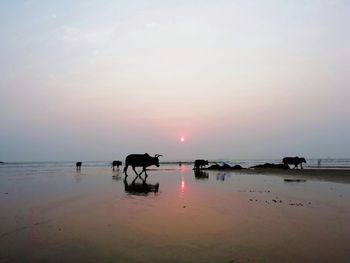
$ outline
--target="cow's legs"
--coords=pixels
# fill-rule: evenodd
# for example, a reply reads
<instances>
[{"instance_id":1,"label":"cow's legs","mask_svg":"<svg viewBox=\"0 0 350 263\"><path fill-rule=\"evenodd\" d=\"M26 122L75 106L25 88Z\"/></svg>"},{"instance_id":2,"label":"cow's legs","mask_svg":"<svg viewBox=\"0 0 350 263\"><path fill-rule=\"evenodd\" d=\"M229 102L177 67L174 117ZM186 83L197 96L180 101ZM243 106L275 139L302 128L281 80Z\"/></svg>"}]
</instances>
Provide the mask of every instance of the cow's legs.
<instances>
[{"instance_id":1,"label":"cow's legs","mask_svg":"<svg viewBox=\"0 0 350 263\"><path fill-rule=\"evenodd\" d=\"M139 176L141 174L138 174L135 168L135 166L132 166L133 170L135 173L135 174Z\"/></svg>"},{"instance_id":2,"label":"cow's legs","mask_svg":"<svg viewBox=\"0 0 350 263\"><path fill-rule=\"evenodd\" d=\"M143 171L145 172L145 181L147 179L148 175L146 172L146 168L145 167Z\"/></svg>"},{"instance_id":3,"label":"cow's legs","mask_svg":"<svg viewBox=\"0 0 350 263\"><path fill-rule=\"evenodd\" d=\"M126 179L128 175L127 174L128 165L127 164L124 168L125 177Z\"/></svg>"}]
</instances>

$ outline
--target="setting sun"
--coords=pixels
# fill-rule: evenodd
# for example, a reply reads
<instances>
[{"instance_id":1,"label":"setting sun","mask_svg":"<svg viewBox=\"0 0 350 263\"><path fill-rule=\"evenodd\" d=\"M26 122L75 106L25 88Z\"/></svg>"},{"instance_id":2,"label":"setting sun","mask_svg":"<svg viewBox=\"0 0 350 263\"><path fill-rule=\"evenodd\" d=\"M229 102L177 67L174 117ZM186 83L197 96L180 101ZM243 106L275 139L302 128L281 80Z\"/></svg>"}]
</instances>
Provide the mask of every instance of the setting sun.
<instances>
[{"instance_id":1,"label":"setting sun","mask_svg":"<svg viewBox=\"0 0 350 263\"><path fill-rule=\"evenodd\" d=\"M185 141L185 138L183 137L181 137L180 141L183 142Z\"/></svg>"}]
</instances>

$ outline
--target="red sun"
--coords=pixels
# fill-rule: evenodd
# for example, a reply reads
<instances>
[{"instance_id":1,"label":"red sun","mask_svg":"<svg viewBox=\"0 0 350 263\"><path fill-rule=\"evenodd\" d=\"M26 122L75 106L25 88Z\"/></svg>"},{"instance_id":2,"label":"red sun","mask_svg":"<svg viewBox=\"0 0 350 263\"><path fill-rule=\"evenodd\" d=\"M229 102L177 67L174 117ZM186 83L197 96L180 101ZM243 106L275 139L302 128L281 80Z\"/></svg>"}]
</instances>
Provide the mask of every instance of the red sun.
<instances>
[{"instance_id":1,"label":"red sun","mask_svg":"<svg viewBox=\"0 0 350 263\"><path fill-rule=\"evenodd\" d=\"M181 142L184 142L185 140L184 136L183 138L182 136L180 139Z\"/></svg>"}]
</instances>

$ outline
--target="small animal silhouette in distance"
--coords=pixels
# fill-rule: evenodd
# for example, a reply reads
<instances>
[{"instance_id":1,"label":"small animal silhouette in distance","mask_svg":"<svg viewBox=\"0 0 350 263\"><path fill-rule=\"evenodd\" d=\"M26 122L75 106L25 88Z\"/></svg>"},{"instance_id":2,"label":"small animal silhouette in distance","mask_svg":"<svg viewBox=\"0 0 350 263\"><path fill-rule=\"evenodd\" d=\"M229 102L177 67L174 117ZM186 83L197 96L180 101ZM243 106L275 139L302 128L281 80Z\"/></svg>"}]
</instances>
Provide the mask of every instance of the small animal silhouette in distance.
<instances>
[{"instance_id":1,"label":"small animal silhouette in distance","mask_svg":"<svg viewBox=\"0 0 350 263\"><path fill-rule=\"evenodd\" d=\"M76 170L81 170L82 162L76 162Z\"/></svg>"},{"instance_id":2,"label":"small animal silhouette in distance","mask_svg":"<svg viewBox=\"0 0 350 263\"><path fill-rule=\"evenodd\" d=\"M294 169L297 169L300 163L300 169L303 169L302 163L306 163L306 161L304 157L300 157L300 159L297 155L296 157L287 157L283 158L282 162L284 163L282 164L289 165L294 165Z\"/></svg>"},{"instance_id":3,"label":"small animal silhouette in distance","mask_svg":"<svg viewBox=\"0 0 350 263\"><path fill-rule=\"evenodd\" d=\"M195 159L194 165L194 169L198 171L202 169L204 165L205 166L209 164L208 160L197 159L196 161Z\"/></svg>"},{"instance_id":4,"label":"small animal silhouette in distance","mask_svg":"<svg viewBox=\"0 0 350 263\"><path fill-rule=\"evenodd\" d=\"M122 162L117 160L114 160L112 163L112 167L114 172L115 171L115 167L117 167L118 170L119 168L119 166L122 165Z\"/></svg>"}]
</instances>

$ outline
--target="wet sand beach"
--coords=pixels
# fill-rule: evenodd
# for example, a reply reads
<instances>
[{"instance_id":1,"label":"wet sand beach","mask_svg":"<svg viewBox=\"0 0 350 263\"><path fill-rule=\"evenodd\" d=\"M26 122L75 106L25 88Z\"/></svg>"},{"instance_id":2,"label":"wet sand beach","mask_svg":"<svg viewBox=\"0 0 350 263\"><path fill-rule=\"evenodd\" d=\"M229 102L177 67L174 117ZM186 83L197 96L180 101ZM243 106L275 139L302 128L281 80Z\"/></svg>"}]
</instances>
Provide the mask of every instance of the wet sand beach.
<instances>
[{"instance_id":1,"label":"wet sand beach","mask_svg":"<svg viewBox=\"0 0 350 263\"><path fill-rule=\"evenodd\" d=\"M50 167L0 167L0 262L350 262L350 253L348 246L350 242L350 191L349 170L295 170L285 171L267 170L211 171L194 172L191 166L166 165L148 172L147 187L142 189L142 181L136 180L137 186L130 185L135 176L131 172L125 185L122 170L114 171L106 167L83 167L78 173L74 167L62 167L58 165ZM285 178L306 178L305 182L284 182Z\"/></svg>"},{"instance_id":2,"label":"wet sand beach","mask_svg":"<svg viewBox=\"0 0 350 263\"><path fill-rule=\"evenodd\" d=\"M288 170L280 169L245 169L241 171L250 174L277 175L286 178L301 178L310 180L321 181L335 182L342 183L350 183L350 169L340 169L292 169Z\"/></svg>"}]
</instances>

